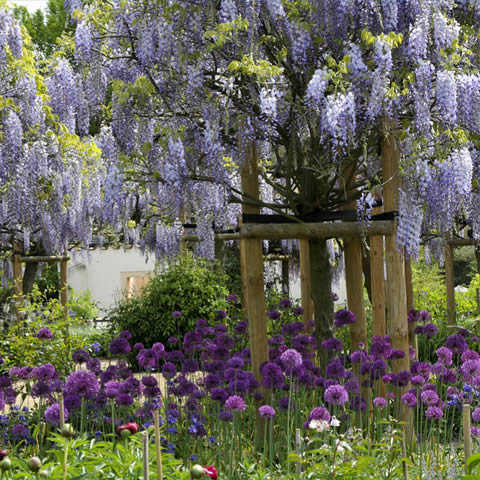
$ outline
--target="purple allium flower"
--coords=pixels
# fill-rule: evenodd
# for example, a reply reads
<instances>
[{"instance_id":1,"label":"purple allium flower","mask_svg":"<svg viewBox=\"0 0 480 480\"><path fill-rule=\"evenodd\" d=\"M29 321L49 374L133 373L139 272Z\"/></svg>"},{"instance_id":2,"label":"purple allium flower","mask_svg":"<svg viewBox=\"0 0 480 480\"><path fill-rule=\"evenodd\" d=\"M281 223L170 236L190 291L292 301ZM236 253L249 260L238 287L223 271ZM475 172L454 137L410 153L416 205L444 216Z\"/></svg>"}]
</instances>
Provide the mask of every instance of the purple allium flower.
<instances>
[{"instance_id":1,"label":"purple allium flower","mask_svg":"<svg viewBox=\"0 0 480 480\"><path fill-rule=\"evenodd\" d=\"M30 437L30 432L28 428L25 425L21 424L16 424L11 428L11 432L15 440L20 440L18 439L23 438L25 439L29 437Z\"/></svg>"},{"instance_id":2,"label":"purple allium flower","mask_svg":"<svg viewBox=\"0 0 480 480\"><path fill-rule=\"evenodd\" d=\"M248 333L248 322L246 321L241 321L237 323L234 328L234 333L238 335L243 335L247 333Z\"/></svg>"},{"instance_id":3,"label":"purple allium flower","mask_svg":"<svg viewBox=\"0 0 480 480\"><path fill-rule=\"evenodd\" d=\"M186 374L187 373L194 373L198 371L199 369L199 365L197 360L193 358L188 358L184 360L182 367L182 373Z\"/></svg>"},{"instance_id":4,"label":"purple allium flower","mask_svg":"<svg viewBox=\"0 0 480 480\"><path fill-rule=\"evenodd\" d=\"M416 351L410 344L409 347L409 357L411 361L415 360L416 355Z\"/></svg>"},{"instance_id":5,"label":"purple allium flower","mask_svg":"<svg viewBox=\"0 0 480 480\"><path fill-rule=\"evenodd\" d=\"M282 345L286 342L285 341L283 336L279 334L275 334L268 340L268 344L271 345Z\"/></svg>"},{"instance_id":6,"label":"purple allium flower","mask_svg":"<svg viewBox=\"0 0 480 480\"><path fill-rule=\"evenodd\" d=\"M373 404L376 408L380 408L381 409L386 408L387 404L387 400L383 397L377 397L373 399Z\"/></svg>"},{"instance_id":7,"label":"purple allium flower","mask_svg":"<svg viewBox=\"0 0 480 480\"><path fill-rule=\"evenodd\" d=\"M480 354L477 352L473 350L468 349L462 354L461 359L462 362L465 362L469 360L480 360Z\"/></svg>"},{"instance_id":8,"label":"purple allium flower","mask_svg":"<svg viewBox=\"0 0 480 480\"><path fill-rule=\"evenodd\" d=\"M422 310L418 313L419 319L419 321L426 322L431 320L431 316L428 311L424 310Z\"/></svg>"},{"instance_id":9,"label":"purple allium flower","mask_svg":"<svg viewBox=\"0 0 480 480\"><path fill-rule=\"evenodd\" d=\"M344 405L348 400L348 393L344 387L340 385L330 385L326 390L324 394L324 398L327 403L334 405Z\"/></svg>"},{"instance_id":10,"label":"purple allium flower","mask_svg":"<svg viewBox=\"0 0 480 480\"><path fill-rule=\"evenodd\" d=\"M210 395L211 395L212 400L217 401L221 404L225 403L229 396L225 389L221 388L212 388Z\"/></svg>"},{"instance_id":11,"label":"purple allium flower","mask_svg":"<svg viewBox=\"0 0 480 480\"><path fill-rule=\"evenodd\" d=\"M417 406L417 398L415 394L409 392L402 395L401 400L405 405L411 408L413 408Z\"/></svg>"},{"instance_id":12,"label":"purple allium flower","mask_svg":"<svg viewBox=\"0 0 480 480\"><path fill-rule=\"evenodd\" d=\"M263 418L266 418L270 419L274 417L276 413L274 408L269 405L266 405L259 407L258 412L259 412L259 416Z\"/></svg>"},{"instance_id":13,"label":"purple allium flower","mask_svg":"<svg viewBox=\"0 0 480 480\"><path fill-rule=\"evenodd\" d=\"M443 417L443 410L440 408L436 406L429 406L426 411L425 414L426 418L434 420L435 419L439 419Z\"/></svg>"},{"instance_id":14,"label":"purple allium flower","mask_svg":"<svg viewBox=\"0 0 480 480\"><path fill-rule=\"evenodd\" d=\"M279 300L278 308L281 310L285 310L292 307L293 305L292 301L290 299L286 298Z\"/></svg>"},{"instance_id":15,"label":"purple allium flower","mask_svg":"<svg viewBox=\"0 0 480 480\"><path fill-rule=\"evenodd\" d=\"M479 438L480 436L480 427L471 426L471 431L472 437Z\"/></svg>"},{"instance_id":16,"label":"purple allium flower","mask_svg":"<svg viewBox=\"0 0 480 480\"><path fill-rule=\"evenodd\" d=\"M294 308L292 313L293 313L294 316L298 316L303 315L304 311L305 310L301 307L298 307Z\"/></svg>"},{"instance_id":17,"label":"purple allium flower","mask_svg":"<svg viewBox=\"0 0 480 480\"><path fill-rule=\"evenodd\" d=\"M440 362L445 366L450 366L452 363L453 356L452 352L449 348L445 347L441 347L436 350L436 354Z\"/></svg>"},{"instance_id":18,"label":"purple allium flower","mask_svg":"<svg viewBox=\"0 0 480 480\"><path fill-rule=\"evenodd\" d=\"M364 350L360 349L356 350L350 354L350 359L352 363L361 363L365 362L367 358L367 354Z\"/></svg>"},{"instance_id":19,"label":"purple allium flower","mask_svg":"<svg viewBox=\"0 0 480 480\"><path fill-rule=\"evenodd\" d=\"M180 318L182 314L180 311L174 311L172 314L172 318L177 319L175 318Z\"/></svg>"},{"instance_id":20,"label":"purple allium flower","mask_svg":"<svg viewBox=\"0 0 480 480\"><path fill-rule=\"evenodd\" d=\"M160 357L161 355L165 350L163 343L159 342L157 342L152 345L152 350ZM182 353L181 359L183 360L183 355ZM171 353L173 353L172 351Z\"/></svg>"},{"instance_id":21,"label":"purple allium flower","mask_svg":"<svg viewBox=\"0 0 480 480\"><path fill-rule=\"evenodd\" d=\"M227 312L224 310L217 310L215 313L215 321L220 321L226 318L227 316Z\"/></svg>"},{"instance_id":22,"label":"purple allium flower","mask_svg":"<svg viewBox=\"0 0 480 480\"><path fill-rule=\"evenodd\" d=\"M408 371L400 371L395 377L393 381L394 384L400 386L407 386L412 376L410 372Z\"/></svg>"},{"instance_id":23,"label":"purple allium flower","mask_svg":"<svg viewBox=\"0 0 480 480\"><path fill-rule=\"evenodd\" d=\"M284 337L294 337L296 336L305 329L305 325L301 322L295 322L291 323L288 323L282 326L281 332Z\"/></svg>"},{"instance_id":24,"label":"purple allium flower","mask_svg":"<svg viewBox=\"0 0 480 480\"><path fill-rule=\"evenodd\" d=\"M145 348L143 344L144 343L136 342L134 346L134 350L140 351L144 349Z\"/></svg>"},{"instance_id":25,"label":"purple allium flower","mask_svg":"<svg viewBox=\"0 0 480 480\"><path fill-rule=\"evenodd\" d=\"M457 354L460 355L464 353L467 349L466 339L462 336L457 334L458 335L452 335L447 338L445 342L445 346L451 350L453 354Z\"/></svg>"},{"instance_id":26,"label":"purple allium flower","mask_svg":"<svg viewBox=\"0 0 480 480\"><path fill-rule=\"evenodd\" d=\"M326 369L326 377L335 378L343 378L345 374L345 370L340 359L338 357L334 357L329 363Z\"/></svg>"},{"instance_id":27,"label":"purple allium flower","mask_svg":"<svg viewBox=\"0 0 480 480\"><path fill-rule=\"evenodd\" d=\"M141 349L136 358L140 367L141 367L147 370L152 370L158 367L158 360L159 358L156 352L152 349Z\"/></svg>"},{"instance_id":28,"label":"purple allium flower","mask_svg":"<svg viewBox=\"0 0 480 480\"><path fill-rule=\"evenodd\" d=\"M247 408L245 402L242 397L241 397L237 395L233 395L228 398L225 403L225 408L230 411L243 411Z\"/></svg>"},{"instance_id":29,"label":"purple allium flower","mask_svg":"<svg viewBox=\"0 0 480 480\"><path fill-rule=\"evenodd\" d=\"M283 397L279 399L277 404L279 409L285 411L290 410L291 411L295 409L295 404L293 400L293 399L289 401L289 399L287 396Z\"/></svg>"},{"instance_id":30,"label":"purple allium flower","mask_svg":"<svg viewBox=\"0 0 480 480\"><path fill-rule=\"evenodd\" d=\"M169 362L167 362L162 366L161 370L162 374L166 379L170 379L174 377L176 375L177 371L176 367L173 363Z\"/></svg>"},{"instance_id":31,"label":"purple allium flower","mask_svg":"<svg viewBox=\"0 0 480 480\"><path fill-rule=\"evenodd\" d=\"M408 322L408 323L412 323L416 322L420 320L419 313L417 310L413 309L411 309L408 313L408 318L407 316Z\"/></svg>"},{"instance_id":32,"label":"purple allium flower","mask_svg":"<svg viewBox=\"0 0 480 480\"><path fill-rule=\"evenodd\" d=\"M32 387L30 392L33 397L43 397L47 396L51 394L51 388L49 384L45 382L41 381L37 381L39 382L34 383Z\"/></svg>"},{"instance_id":33,"label":"purple allium flower","mask_svg":"<svg viewBox=\"0 0 480 480\"><path fill-rule=\"evenodd\" d=\"M391 351L389 357L392 360L401 359L405 357L405 353L403 350L399 349L391 349Z\"/></svg>"},{"instance_id":34,"label":"purple allium flower","mask_svg":"<svg viewBox=\"0 0 480 480\"><path fill-rule=\"evenodd\" d=\"M286 372L290 374L294 368L302 364L302 356L297 350L293 349L289 349L281 354L280 359L285 368Z\"/></svg>"},{"instance_id":35,"label":"purple allium flower","mask_svg":"<svg viewBox=\"0 0 480 480\"><path fill-rule=\"evenodd\" d=\"M121 355L128 354L131 350L130 344L128 342L125 338L120 337L113 340L112 341L109 346L109 350L112 355Z\"/></svg>"},{"instance_id":36,"label":"purple allium flower","mask_svg":"<svg viewBox=\"0 0 480 480\"><path fill-rule=\"evenodd\" d=\"M358 381L356 377L353 377L349 379L344 383L345 388L349 394L360 394L360 386Z\"/></svg>"},{"instance_id":37,"label":"purple allium flower","mask_svg":"<svg viewBox=\"0 0 480 480\"><path fill-rule=\"evenodd\" d=\"M120 338L123 338L127 340L127 341L131 339L132 338L132 334L127 330L123 330L119 335Z\"/></svg>"},{"instance_id":38,"label":"purple allium flower","mask_svg":"<svg viewBox=\"0 0 480 480\"><path fill-rule=\"evenodd\" d=\"M221 411L219 414L219 419L226 422L234 420L233 419L233 414L230 412L225 411Z\"/></svg>"},{"instance_id":39,"label":"purple allium flower","mask_svg":"<svg viewBox=\"0 0 480 480\"><path fill-rule=\"evenodd\" d=\"M480 360L466 360L460 367L460 369L464 376L468 379L470 379L474 376L478 375L480 372Z\"/></svg>"},{"instance_id":40,"label":"purple allium flower","mask_svg":"<svg viewBox=\"0 0 480 480\"><path fill-rule=\"evenodd\" d=\"M48 363L38 366L39 367L34 367L30 374L30 378L35 378L40 381L48 381L53 379L56 373L55 368L52 364ZM0 381L0 387L2 382Z\"/></svg>"},{"instance_id":41,"label":"purple allium flower","mask_svg":"<svg viewBox=\"0 0 480 480\"><path fill-rule=\"evenodd\" d=\"M133 404L133 400L132 396L127 393L121 393L115 397L115 401L118 406L130 406Z\"/></svg>"},{"instance_id":42,"label":"purple allium flower","mask_svg":"<svg viewBox=\"0 0 480 480\"><path fill-rule=\"evenodd\" d=\"M281 313L274 309L269 309L266 313L268 317L269 318L273 320L277 320L278 319L281 317Z\"/></svg>"},{"instance_id":43,"label":"purple allium flower","mask_svg":"<svg viewBox=\"0 0 480 480\"><path fill-rule=\"evenodd\" d=\"M44 415L46 422L51 424L54 425L59 425L60 423L60 412L59 410L60 408L58 403L55 403L47 408ZM64 407L64 419L68 421L69 414L68 410Z\"/></svg>"},{"instance_id":44,"label":"purple allium flower","mask_svg":"<svg viewBox=\"0 0 480 480\"><path fill-rule=\"evenodd\" d=\"M94 399L100 388L95 374L85 370L80 370L70 374L66 381L65 388L65 395L76 395L80 397Z\"/></svg>"},{"instance_id":45,"label":"purple allium flower","mask_svg":"<svg viewBox=\"0 0 480 480\"><path fill-rule=\"evenodd\" d=\"M240 303L239 297L238 296L234 294L230 294L230 295L226 297L226 302L231 305Z\"/></svg>"},{"instance_id":46,"label":"purple allium flower","mask_svg":"<svg viewBox=\"0 0 480 480\"><path fill-rule=\"evenodd\" d=\"M329 422L331 417L329 412L326 408L322 406L323 407L316 407L310 412L309 416L309 420L323 420Z\"/></svg>"},{"instance_id":47,"label":"purple allium flower","mask_svg":"<svg viewBox=\"0 0 480 480\"><path fill-rule=\"evenodd\" d=\"M86 365L87 369L88 370L97 374L101 372L101 363L99 359L97 358L91 358L87 361Z\"/></svg>"},{"instance_id":48,"label":"purple allium flower","mask_svg":"<svg viewBox=\"0 0 480 480\"><path fill-rule=\"evenodd\" d=\"M427 404L428 405L436 405L439 399L439 398L436 392L432 390L426 390L421 393L420 397L423 403Z\"/></svg>"},{"instance_id":49,"label":"purple allium flower","mask_svg":"<svg viewBox=\"0 0 480 480\"><path fill-rule=\"evenodd\" d=\"M41 340L46 340L52 338L53 335L50 329L48 328L43 328L39 329L36 335L37 338Z\"/></svg>"},{"instance_id":50,"label":"purple allium flower","mask_svg":"<svg viewBox=\"0 0 480 480\"><path fill-rule=\"evenodd\" d=\"M72 354L72 358L74 362L79 364L84 363L88 361L90 357L90 354L86 351L82 349L76 349Z\"/></svg>"},{"instance_id":51,"label":"purple allium flower","mask_svg":"<svg viewBox=\"0 0 480 480\"><path fill-rule=\"evenodd\" d=\"M429 323L425 325L423 329L423 335L428 338L431 338L437 334L438 330L438 328L433 323Z\"/></svg>"},{"instance_id":52,"label":"purple allium flower","mask_svg":"<svg viewBox=\"0 0 480 480\"><path fill-rule=\"evenodd\" d=\"M181 363L184 359L184 355L180 350L177 350L169 352L166 354L166 358L167 362L172 362ZM157 355L160 352L156 351Z\"/></svg>"},{"instance_id":53,"label":"purple allium flower","mask_svg":"<svg viewBox=\"0 0 480 480\"><path fill-rule=\"evenodd\" d=\"M413 333L417 335L422 335L423 333L424 327L422 325L418 325L414 328Z\"/></svg>"},{"instance_id":54,"label":"purple allium flower","mask_svg":"<svg viewBox=\"0 0 480 480\"><path fill-rule=\"evenodd\" d=\"M333 337L326 340L322 341L321 346L325 349L329 351L341 352L343 348L343 344L342 344L341 340L338 339L334 337Z\"/></svg>"},{"instance_id":55,"label":"purple allium flower","mask_svg":"<svg viewBox=\"0 0 480 480\"><path fill-rule=\"evenodd\" d=\"M424 384L425 382L425 380L423 376L419 375L416 375L411 378L411 384L414 386L420 386Z\"/></svg>"},{"instance_id":56,"label":"purple allium flower","mask_svg":"<svg viewBox=\"0 0 480 480\"><path fill-rule=\"evenodd\" d=\"M284 384L284 376L280 366L275 363L271 362L267 362L261 369L261 373L263 376L262 383L264 387L269 388L282 388Z\"/></svg>"},{"instance_id":57,"label":"purple allium flower","mask_svg":"<svg viewBox=\"0 0 480 480\"><path fill-rule=\"evenodd\" d=\"M480 408L476 408L472 413L472 418L474 422L480 422Z\"/></svg>"},{"instance_id":58,"label":"purple allium flower","mask_svg":"<svg viewBox=\"0 0 480 480\"><path fill-rule=\"evenodd\" d=\"M66 409L70 412L74 410L79 409L81 406L81 397L75 394L71 395L66 395L64 399L64 405Z\"/></svg>"},{"instance_id":59,"label":"purple allium flower","mask_svg":"<svg viewBox=\"0 0 480 480\"><path fill-rule=\"evenodd\" d=\"M354 313L350 311L345 309L342 309L335 312L334 321L334 326L337 328L341 328L347 325L355 323L356 319Z\"/></svg>"}]
</instances>

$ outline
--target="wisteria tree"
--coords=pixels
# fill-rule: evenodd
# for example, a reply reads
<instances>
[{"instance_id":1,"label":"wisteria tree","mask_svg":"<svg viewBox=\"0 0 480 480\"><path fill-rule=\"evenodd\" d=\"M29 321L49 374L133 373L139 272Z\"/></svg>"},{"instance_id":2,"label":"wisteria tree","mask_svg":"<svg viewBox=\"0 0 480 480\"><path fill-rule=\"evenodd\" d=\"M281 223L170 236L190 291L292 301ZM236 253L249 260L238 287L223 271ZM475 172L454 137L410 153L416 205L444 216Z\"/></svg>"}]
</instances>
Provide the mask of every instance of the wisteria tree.
<instances>
[{"instance_id":1,"label":"wisteria tree","mask_svg":"<svg viewBox=\"0 0 480 480\"><path fill-rule=\"evenodd\" d=\"M54 58L42 75L36 65L29 39L4 3L0 1L0 248L12 251L14 244L25 253L47 254L64 251L71 242L89 246L93 225L102 223L103 216L101 189L105 176L99 148L92 142L82 142L75 134L75 124L65 115L65 111L73 110L77 96L75 76L70 64L62 57ZM24 279L25 289L30 288L33 281L36 264L26 269ZM11 263L6 262L5 269Z\"/></svg>"},{"instance_id":2,"label":"wisteria tree","mask_svg":"<svg viewBox=\"0 0 480 480\"><path fill-rule=\"evenodd\" d=\"M93 120L103 125L97 141L110 166L106 192L108 220L123 223L126 236L141 237L160 253L173 249L179 236L178 219L185 216L196 221L206 254L213 253L212 221L218 228L233 223L231 204L242 201L237 178L244 161L246 145L255 141L260 147L260 169L265 188L259 205L290 216L337 209L356 202L365 208L365 195L379 187L381 141L389 135L401 145L403 186L400 192L398 242L410 254L416 255L422 232L446 233L452 230L456 215L468 216L475 235L479 235L478 133L480 122L480 85L477 30L480 23L480 5L475 0L330 0L306 1L268 0L90 1L70 0L67 5L77 26L75 35L78 90L73 111L61 111L59 115L77 115L77 127L86 135ZM317 332L329 337L333 306L330 289L330 277L326 241L311 240L312 267L323 276L314 287Z\"/></svg>"}]
</instances>

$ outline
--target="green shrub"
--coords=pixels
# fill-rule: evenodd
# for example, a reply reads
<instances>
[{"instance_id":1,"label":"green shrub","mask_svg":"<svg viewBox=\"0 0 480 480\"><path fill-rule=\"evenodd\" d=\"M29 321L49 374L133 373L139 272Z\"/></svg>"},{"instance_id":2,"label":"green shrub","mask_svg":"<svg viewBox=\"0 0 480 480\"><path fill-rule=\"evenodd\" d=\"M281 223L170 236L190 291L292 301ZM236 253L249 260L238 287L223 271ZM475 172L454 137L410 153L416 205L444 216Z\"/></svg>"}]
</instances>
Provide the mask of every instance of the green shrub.
<instances>
[{"instance_id":1,"label":"green shrub","mask_svg":"<svg viewBox=\"0 0 480 480\"><path fill-rule=\"evenodd\" d=\"M129 330L132 334L131 345L141 341L147 348L156 342L163 342L166 347L168 338L174 336L181 338L189 330L193 329L197 320L202 318L213 324L216 310L227 310L227 305L225 299L228 294L225 274L205 261L186 256L177 262L170 264L165 270L157 272L143 289L138 296L121 301L109 312L109 316L114 326L119 330ZM181 311L181 318L172 318L173 311Z\"/></svg>"}]
</instances>

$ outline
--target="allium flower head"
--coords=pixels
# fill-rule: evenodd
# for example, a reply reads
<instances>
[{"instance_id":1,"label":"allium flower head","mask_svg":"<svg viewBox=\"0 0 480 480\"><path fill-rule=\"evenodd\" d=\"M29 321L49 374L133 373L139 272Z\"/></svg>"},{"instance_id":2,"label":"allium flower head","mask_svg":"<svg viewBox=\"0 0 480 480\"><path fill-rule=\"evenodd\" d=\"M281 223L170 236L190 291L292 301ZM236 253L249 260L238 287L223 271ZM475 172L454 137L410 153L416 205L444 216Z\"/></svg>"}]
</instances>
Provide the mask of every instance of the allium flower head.
<instances>
[{"instance_id":1,"label":"allium flower head","mask_svg":"<svg viewBox=\"0 0 480 480\"><path fill-rule=\"evenodd\" d=\"M290 375L292 369L302 364L302 356L297 350L293 349L289 349L281 354L280 359L286 370Z\"/></svg>"},{"instance_id":2,"label":"allium flower head","mask_svg":"<svg viewBox=\"0 0 480 480\"><path fill-rule=\"evenodd\" d=\"M480 422L480 408L476 408L472 413L472 418L474 422Z\"/></svg>"},{"instance_id":3,"label":"allium flower head","mask_svg":"<svg viewBox=\"0 0 480 480\"><path fill-rule=\"evenodd\" d=\"M237 395L233 395L228 398L225 403L225 408L230 411L243 411L247 408L246 407L245 401L241 397Z\"/></svg>"},{"instance_id":4,"label":"allium flower head","mask_svg":"<svg viewBox=\"0 0 480 480\"><path fill-rule=\"evenodd\" d=\"M373 399L373 404L376 408L380 408L381 409L386 408L387 404L387 400L383 397L377 397Z\"/></svg>"},{"instance_id":5,"label":"allium flower head","mask_svg":"<svg viewBox=\"0 0 480 480\"><path fill-rule=\"evenodd\" d=\"M309 420L323 420L327 422L329 422L331 417L329 411L324 407L316 407L310 412L309 416Z\"/></svg>"},{"instance_id":6,"label":"allium flower head","mask_svg":"<svg viewBox=\"0 0 480 480\"><path fill-rule=\"evenodd\" d=\"M259 408L259 416L263 418L268 418L270 419L274 417L276 412L274 408L268 405L264 405L260 407Z\"/></svg>"},{"instance_id":7,"label":"allium flower head","mask_svg":"<svg viewBox=\"0 0 480 480\"><path fill-rule=\"evenodd\" d=\"M39 329L36 335L37 338L43 340L49 339L52 338L53 335L50 329L46 328L43 328Z\"/></svg>"},{"instance_id":8,"label":"allium flower head","mask_svg":"<svg viewBox=\"0 0 480 480\"><path fill-rule=\"evenodd\" d=\"M458 335L452 335L447 338L445 342L445 346L451 350L453 354L457 354L460 355L464 353L467 349L466 339L462 336L457 334Z\"/></svg>"},{"instance_id":9,"label":"allium flower head","mask_svg":"<svg viewBox=\"0 0 480 480\"><path fill-rule=\"evenodd\" d=\"M436 350L436 354L440 362L445 366L450 366L452 363L453 356L452 352L449 348L445 347L441 347Z\"/></svg>"},{"instance_id":10,"label":"allium flower head","mask_svg":"<svg viewBox=\"0 0 480 480\"><path fill-rule=\"evenodd\" d=\"M334 324L336 328L341 328L347 325L355 323L356 319L354 313L350 311L345 309L342 309L335 312L334 320Z\"/></svg>"},{"instance_id":11,"label":"allium flower head","mask_svg":"<svg viewBox=\"0 0 480 480\"><path fill-rule=\"evenodd\" d=\"M330 385L326 390L324 394L324 398L327 403L334 405L344 405L348 400L348 393L344 387L340 385Z\"/></svg>"},{"instance_id":12,"label":"allium flower head","mask_svg":"<svg viewBox=\"0 0 480 480\"><path fill-rule=\"evenodd\" d=\"M128 354L131 350L131 349L130 345L126 339L122 337L119 337L115 339L110 343L109 350L112 355L121 355Z\"/></svg>"},{"instance_id":13,"label":"allium flower head","mask_svg":"<svg viewBox=\"0 0 480 480\"><path fill-rule=\"evenodd\" d=\"M76 349L72 354L72 358L74 362L79 364L84 363L88 361L90 357L90 354L86 351L82 349Z\"/></svg>"},{"instance_id":14,"label":"allium flower head","mask_svg":"<svg viewBox=\"0 0 480 480\"><path fill-rule=\"evenodd\" d=\"M409 392L402 395L401 400L405 405L411 408L413 408L417 406L417 398L415 394Z\"/></svg>"},{"instance_id":15,"label":"allium flower head","mask_svg":"<svg viewBox=\"0 0 480 480\"><path fill-rule=\"evenodd\" d=\"M65 388L65 395L74 395L85 398L93 399L98 392L100 388L95 374L89 371L84 370L80 370L70 374L66 381Z\"/></svg>"},{"instance_id":16,"label":"allium flower head","mask_svg":"<svg viewBox=\"0 0 480 480\"><path fill-rule=\"evenodd\" d=\"M180 318L182 314L180 311L174 311L172 314L172 318L177 319L175 318Z\"/></svg>"},{"instance_id":17,"label":"allium flower head","mask_svg":"<svg viewBox=\"0 0 480 480\"><path fill-rule=\"evenodd\" d=\"M58 403L55 403L47 408L44 415L46 422L51 424L54 425L59 425L60 423L60 408ZM65 407L64 409L64 420L68 420L69 416L69 412Z\"/></svg>"},{"instance_id":18,"label":"allium flower head","mask_svg":"<svg viewBox=\"0 0 480 480\"><path fill-rule=\"evenodd\" d=\"M435 419L439 419L443 417L443 410L440 408L436 406L429 406L426 411L425 414L426 418L434 420Z\"/></svg>"}]
</instances>

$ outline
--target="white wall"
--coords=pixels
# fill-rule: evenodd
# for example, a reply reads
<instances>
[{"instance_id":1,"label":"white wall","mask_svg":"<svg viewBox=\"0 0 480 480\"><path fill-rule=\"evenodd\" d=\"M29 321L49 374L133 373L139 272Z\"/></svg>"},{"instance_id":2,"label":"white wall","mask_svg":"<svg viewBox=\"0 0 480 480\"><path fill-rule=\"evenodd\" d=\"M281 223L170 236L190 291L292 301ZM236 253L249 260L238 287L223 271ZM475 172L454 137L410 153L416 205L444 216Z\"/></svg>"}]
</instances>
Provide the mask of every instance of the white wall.
<instances>
[{"instance_id":1,"label":"white wall","mask_svg":"<svg viewBox=\"0 0 480 480\"><path fill-rule=\"evenodd\" d=\"M135 248L127 249L123 248L115 249L111 248L105 249L96 248L85 253L78 252L72 255L72 260L69 264L67 273L68 285L77 293L89 290L92 298L97 304L101 311L102 317L114 305L115 301L121 298L122 285L121 280L122 274L132 274L132 276L138 276L147 272L151 272L156 268L153 255L147 259L139 249Z\"/></svg>"}]
</instances>

